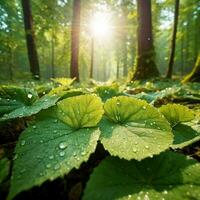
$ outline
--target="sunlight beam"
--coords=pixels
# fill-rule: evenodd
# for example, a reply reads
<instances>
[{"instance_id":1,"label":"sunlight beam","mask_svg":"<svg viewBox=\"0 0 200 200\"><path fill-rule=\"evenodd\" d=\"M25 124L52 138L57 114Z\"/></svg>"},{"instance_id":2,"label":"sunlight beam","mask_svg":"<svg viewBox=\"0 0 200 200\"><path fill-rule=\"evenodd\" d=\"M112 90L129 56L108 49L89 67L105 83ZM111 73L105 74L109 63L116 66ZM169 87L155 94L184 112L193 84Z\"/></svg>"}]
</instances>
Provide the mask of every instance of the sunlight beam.
<instances>
[{"instance_id":1,"label":"sunlight beam","mask_svg":"<svg viewBox=\"0 0 200 200\"><path fill-rule=\"evenodd\" d=\"M111 36L112 30L110 20L110 15L108 13L98 12L94 14L91 19L90 24L90 30L92 35L97 38L102 39L109 38Z\"/></svg>"}]
</instances>

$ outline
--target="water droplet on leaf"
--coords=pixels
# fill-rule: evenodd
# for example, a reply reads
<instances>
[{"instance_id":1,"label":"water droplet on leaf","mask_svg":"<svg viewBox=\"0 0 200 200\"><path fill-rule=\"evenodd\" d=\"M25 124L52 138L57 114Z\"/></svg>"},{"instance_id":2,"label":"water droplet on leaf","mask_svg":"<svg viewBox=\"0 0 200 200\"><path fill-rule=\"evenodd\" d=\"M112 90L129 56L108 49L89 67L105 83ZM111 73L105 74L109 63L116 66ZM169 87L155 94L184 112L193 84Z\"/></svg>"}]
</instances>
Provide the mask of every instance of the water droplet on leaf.
<instances>
[{"instance_id":1,"label":"water droplet on leaf","mask_svg":"<svg viewBox=\"0 0 200 200\"><path fill-rule=\"evenodd\" d=\"M24 146L26 142L27 141L23 140L21 142L21 146Z\"/></svg>"},{"instance_id":2,"label":"water droplet on leaf","mask_svg":"<svg viewBox=\"0 0 200 200\"><path fill-rule=\"evenodd\" d=\"M61 149L64 149L68 146L66 142L61 142L59 145L60 150Z\"/></svg>"}]
</instances>

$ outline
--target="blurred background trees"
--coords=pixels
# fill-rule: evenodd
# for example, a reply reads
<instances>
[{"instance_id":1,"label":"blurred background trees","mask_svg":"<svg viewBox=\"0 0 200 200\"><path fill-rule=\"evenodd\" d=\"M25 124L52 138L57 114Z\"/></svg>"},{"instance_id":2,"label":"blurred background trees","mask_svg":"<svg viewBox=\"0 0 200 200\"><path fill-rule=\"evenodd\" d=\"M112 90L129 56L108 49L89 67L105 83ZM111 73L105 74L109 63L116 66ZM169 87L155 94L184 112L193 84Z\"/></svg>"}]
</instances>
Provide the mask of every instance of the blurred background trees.
<instances>
[{"instance_id":1,"label":"blurred background trees","mask_svg":"<svg viewBox=\"0 0 200 200\"><path fill-rule=\"evenodd\" d=\"M137 46L138 42L137 31L138 24L137 17L137 2L134 0L81 0L80 25L78 50L72 42L76 34L72 34L73 30L78 31L77 26L79 25L74 26L73 4L78 0L36 0L38 1L29 0L31 4L33 23L38 59L40 66L40 75L42 79L48 79L52 77L64 77L77 76L77 72L81 81L86 81L90 77L91 63L92 58L91 54L92 40L92 35L95 34L93 40L93 71L92 76L95 80L102 81L119 78L127 77L129 72L132 72L137 62ZM31 78L29 59L24 28L24 21L23 8L20 0L0 0L0 68L2 73L0 75L1 80L16 79L27 79ZM184 75L190 72L195 65L198 55L200 47L200 4L199 0L187 1L189 0L180 0L179 15L179 20L177 25L176 42L176 47L174 53L173 75ZM174 16L174 0L147 0L151 3L152 11L152 34L154 38L155 62L158 70L163 77L167 72L170 55ZM72 64L72 47L75 47L76 55L76 61L78 58L78 69L76 64ZM94 21L95 15L104 16L99 20ZM107 24L107 30L102 30L106 28L101 24ZM91 29L91 23L96 32ZM77 70L73 73L74 65ZM140 37L145 36L140 33ZM33 65L37 68L37 63ZM76 37L75 42L78 42Z\"/></svg>"}]
</instances>

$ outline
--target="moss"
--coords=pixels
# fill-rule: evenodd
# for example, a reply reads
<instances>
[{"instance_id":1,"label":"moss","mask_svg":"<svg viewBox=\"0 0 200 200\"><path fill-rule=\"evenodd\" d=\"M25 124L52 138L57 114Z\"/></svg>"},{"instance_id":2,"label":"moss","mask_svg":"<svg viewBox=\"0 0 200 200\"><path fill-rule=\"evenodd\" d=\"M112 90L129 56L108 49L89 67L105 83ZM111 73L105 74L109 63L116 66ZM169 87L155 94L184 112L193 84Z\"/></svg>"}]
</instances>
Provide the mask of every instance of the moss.
<instances>
[{"instance_id":1,"label":"moss","mask_svg":"<svg viewBox=\"0 0 200 200\"><path fill-rule=\"evenodd\" d=\"M200 52L199 54L196 61L195 65L191 73L186 76L182 82L184 83L189 82L200 82Z\"/></svg>"},{"instance_id":2,"label":"moss","mask_svg":"<svg viewBox=\"0 0 200 200\"><path fill-rule=\"evenodd\" d=\"M159 72L156 66L155 59L155 55L153 50L146 52L140 56L138 55L136 59L136 66L135 64L132 80L142 80L151 78L159 76Z\"/></svg>"}]
</instances>

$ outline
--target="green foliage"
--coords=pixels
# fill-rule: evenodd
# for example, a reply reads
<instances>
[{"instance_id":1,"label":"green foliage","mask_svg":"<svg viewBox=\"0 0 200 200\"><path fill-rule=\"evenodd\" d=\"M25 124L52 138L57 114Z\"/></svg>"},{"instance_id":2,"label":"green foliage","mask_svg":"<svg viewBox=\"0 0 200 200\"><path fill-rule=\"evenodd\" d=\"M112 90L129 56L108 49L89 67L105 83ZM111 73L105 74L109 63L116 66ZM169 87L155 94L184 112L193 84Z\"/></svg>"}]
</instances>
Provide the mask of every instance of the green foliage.
<instances>
[{"instance_id":1,"label":"green foliage","mask_svg":"<svg viewBox=\"0 0 200 200\"><path fill-rule=\"evenodd\" d=\"M94 127L100 120L103 114L103 107L100 98L97 97L92 95L81 95L74 97L68 98L58 103L59 112L58 113L58 118L65 123L71 127L77 129L87 127Z\"/></svg>"},{"instance_id":2,"label":"green foliage","mask_svg":"<svg viewBox=\"0 0 200 200\"><path fill-rule=\"evenodd\" d=\"M12 176L11 187L9 196L9 200L17 194L22 191L41 184L48 179L52 180L67 173L74 168L78 168L83 161L87 161L91 153L93 153L96 147L97 141L99 138L100 132L98 128L94 128L100 119L103 113L102 105L100 99L92 95L84 95L86 96L72 97L64 100L59 103L57 108L58 118L55 114L55 110L52 110L51 117L47 117L48 113L43 121L40 119L36 124L26 129L19 139L15 152L15 158ZM60 115L60 110L63 114ZM78 110L80 113L77 115Z\"/></svg>"},{"instance_id":3,"label":"green foliage","mask_svg":"<svg viewBox=\"0 0 200 200\"><path fill-rule=\"evenodd\" d=\"M189 124L179 124L173 128L174 140L172 147L173 148L182 148L190 145L198 141L200 141L200 129L197 129L193 124L193 126Z\"/></svg>"},{"instance_id":4,"label":"green foliage","mask_svg":"<svg viewBox=\"0 0 200 200\"><path fill-rule=\"evenodd\" d=\"M118 96L119 94L119 86L115 84L114 84L110 86L99 86L97 87L95 92L101 97L102 101L104 101L105 103L106 100L115 96Z\"/></svg>"},{"instance_id":5,"label":"green foliage","mask_svg":"<svg viewBox=\"0 0 200 200\"><path fill-rule=\"evenodd\" d=\"M120 199L129 199L133 200L138 199L149 199L158 200L162 199L169 200L183 200L200 199L200 164L196 161L192 159L188 159L183 155L171 152L166 152L152 158L148 158L139 162L134 160L128 161L112 157L106 159L95 169L88 182L84 194L84 200L91 200L89 199L97 200Z\"/></svg>"},{"instance_id":6,"label":"green foliage","mask_svg":"<svg viewBox=\"0 0 200 200\"><path fill-rule=\"evenodd\" d=\"M4 86L4 85L0 87L0 116L1 116L23 106L28 106L38 99L37 93L32 89L19 87L15 86Z\"/></svg>"},{"instance_id":7,"label":"green foliage","mask_svg":"<svg viewBox=\"0 0 200 200\"><path fill-rule=\"evenodd\" d=\"M160 109L160 111L170 123L172 127L174 127L180 123L185 122L186 122L190 121L194 119L194 113L185 106L176 104L169 104L167 105L163 105Z\"/></svg>"},{"instance_id":8,"label":"green foliage","mask_svg":"<svg viewBox=\"0 0 200 200\"><path fill-rule=\"evenodd\" d=\"M1 119L2 120L8 120L17 118L28 117L32 115L36 114L41 111L41 110L46 109L56 104L60 97L55 95L52 96L46 95L36 101L32 104L27 106L25 105L16 109L13 111L9 113L4 115Z\"/></svg>"},{"instance_id":9,"label":"green foliage","mask_svg":"<svg viewBox=\"0 0 200 200\"><path fill-rule=\"evenodd\" d=\"M157 110L148 104L144 101L132 98L126 97L120 96L122 97L114 97L106 102L104 106L106 118L102 122L100 127L102 132L100 139L104 146L112 155L116 155L127 160L134 159L140 160L147 157L151 157L155 154L158 154L168 148L173 143L173 138L169 124Z\"/></svg>"},{"instance_id":10,"label":"green foliage","mask_svg":"<svg viewBox=\"0 0 200 200\"><path fill-rule=\"evenodd\" d=\"M10 161L6 158L4 158L0 160L0 170L1 168L0 173L0 183L2 183L8 175L9 174L10 166Z\"/></svg>"},{"instance_id":11,"label":"green foliage","mask_svg":"<svg viewBox=\"0 0 200 200\"><path fill-rule=\"evenodd\" d=\"M172 147L173 148L182 148L191 144L199 140L200 140L200 131L195 129L194 124L189 123L185 123L185 122L189 122L193 120L194 120L195 116L194 117L194 112L185 106L177 104L170 104L166 105L163 105L160 109L160 111L170 123L173 131L174 137L174 141Z\"/></svg>"},{"instance_id":12,"label":"green foliage","mask_svg":"<svg viewBox=\"0 0 200 200\"><path fill-rule=\"evenodd\" d=\"M97 142L101 143L110 154L120 158L107 157L94 171L87 185L84 199L148 199L177 199L199 199L199 178L196 174L200 166L193 160L188 160L185 156L170 152L162 153L170 148L182 148L200 140L199 112L195 111L196 118L193 111L184 106L177 104L169 104L157 108L140 99L144 91L151 96L149 103L159 105L164 101L169 102L174 98L188 101L188 96L192 95L198 99L198 84L189 85L178 88L178 85L164 89L162 84L146 83L140 88L138 83L137 89L129 87L129 91L123 92L124 96L120 96L119 88L115 85L107 86L99 86L94 89L84 88L73 89L67 86L59 86L53 89L46 95L39 98L35 90L22 87L13 87L7 86L2 92L2 98L11 100L5 105L12 107L1 117L2 122L20 117L35 116L31 118L23 118L28 126L20 136L15 149L12 171L11 186L8 199L12 199L21 192L42 184L46 181L50 181L67 174L74 168L78 169L83 162L87 162L90 156L96 150ZM7 171L2 171L3 180L7 175ZM13 107L13 99L16 99L17 107ZM195 189L192 194L190 188ZM34 84L34 89L39 86ZM134 92L139 94L128 94ZM44 84L41 88L46 88ZM30 91L32 91L30 100Z\"/></svg>"},{"instance_id":13,"label":"green foliage","mask_svg":"<svg viewBox=\"0 0 200 200\"><path fill-rule=\"evenodd\" d=\"M51 78L52 81L60 85L64 86L68 86L69 87L72 83L73 85L73 83L75 80L75 78L72 79L68 78Z\"/></svg>"}]
</instances>

